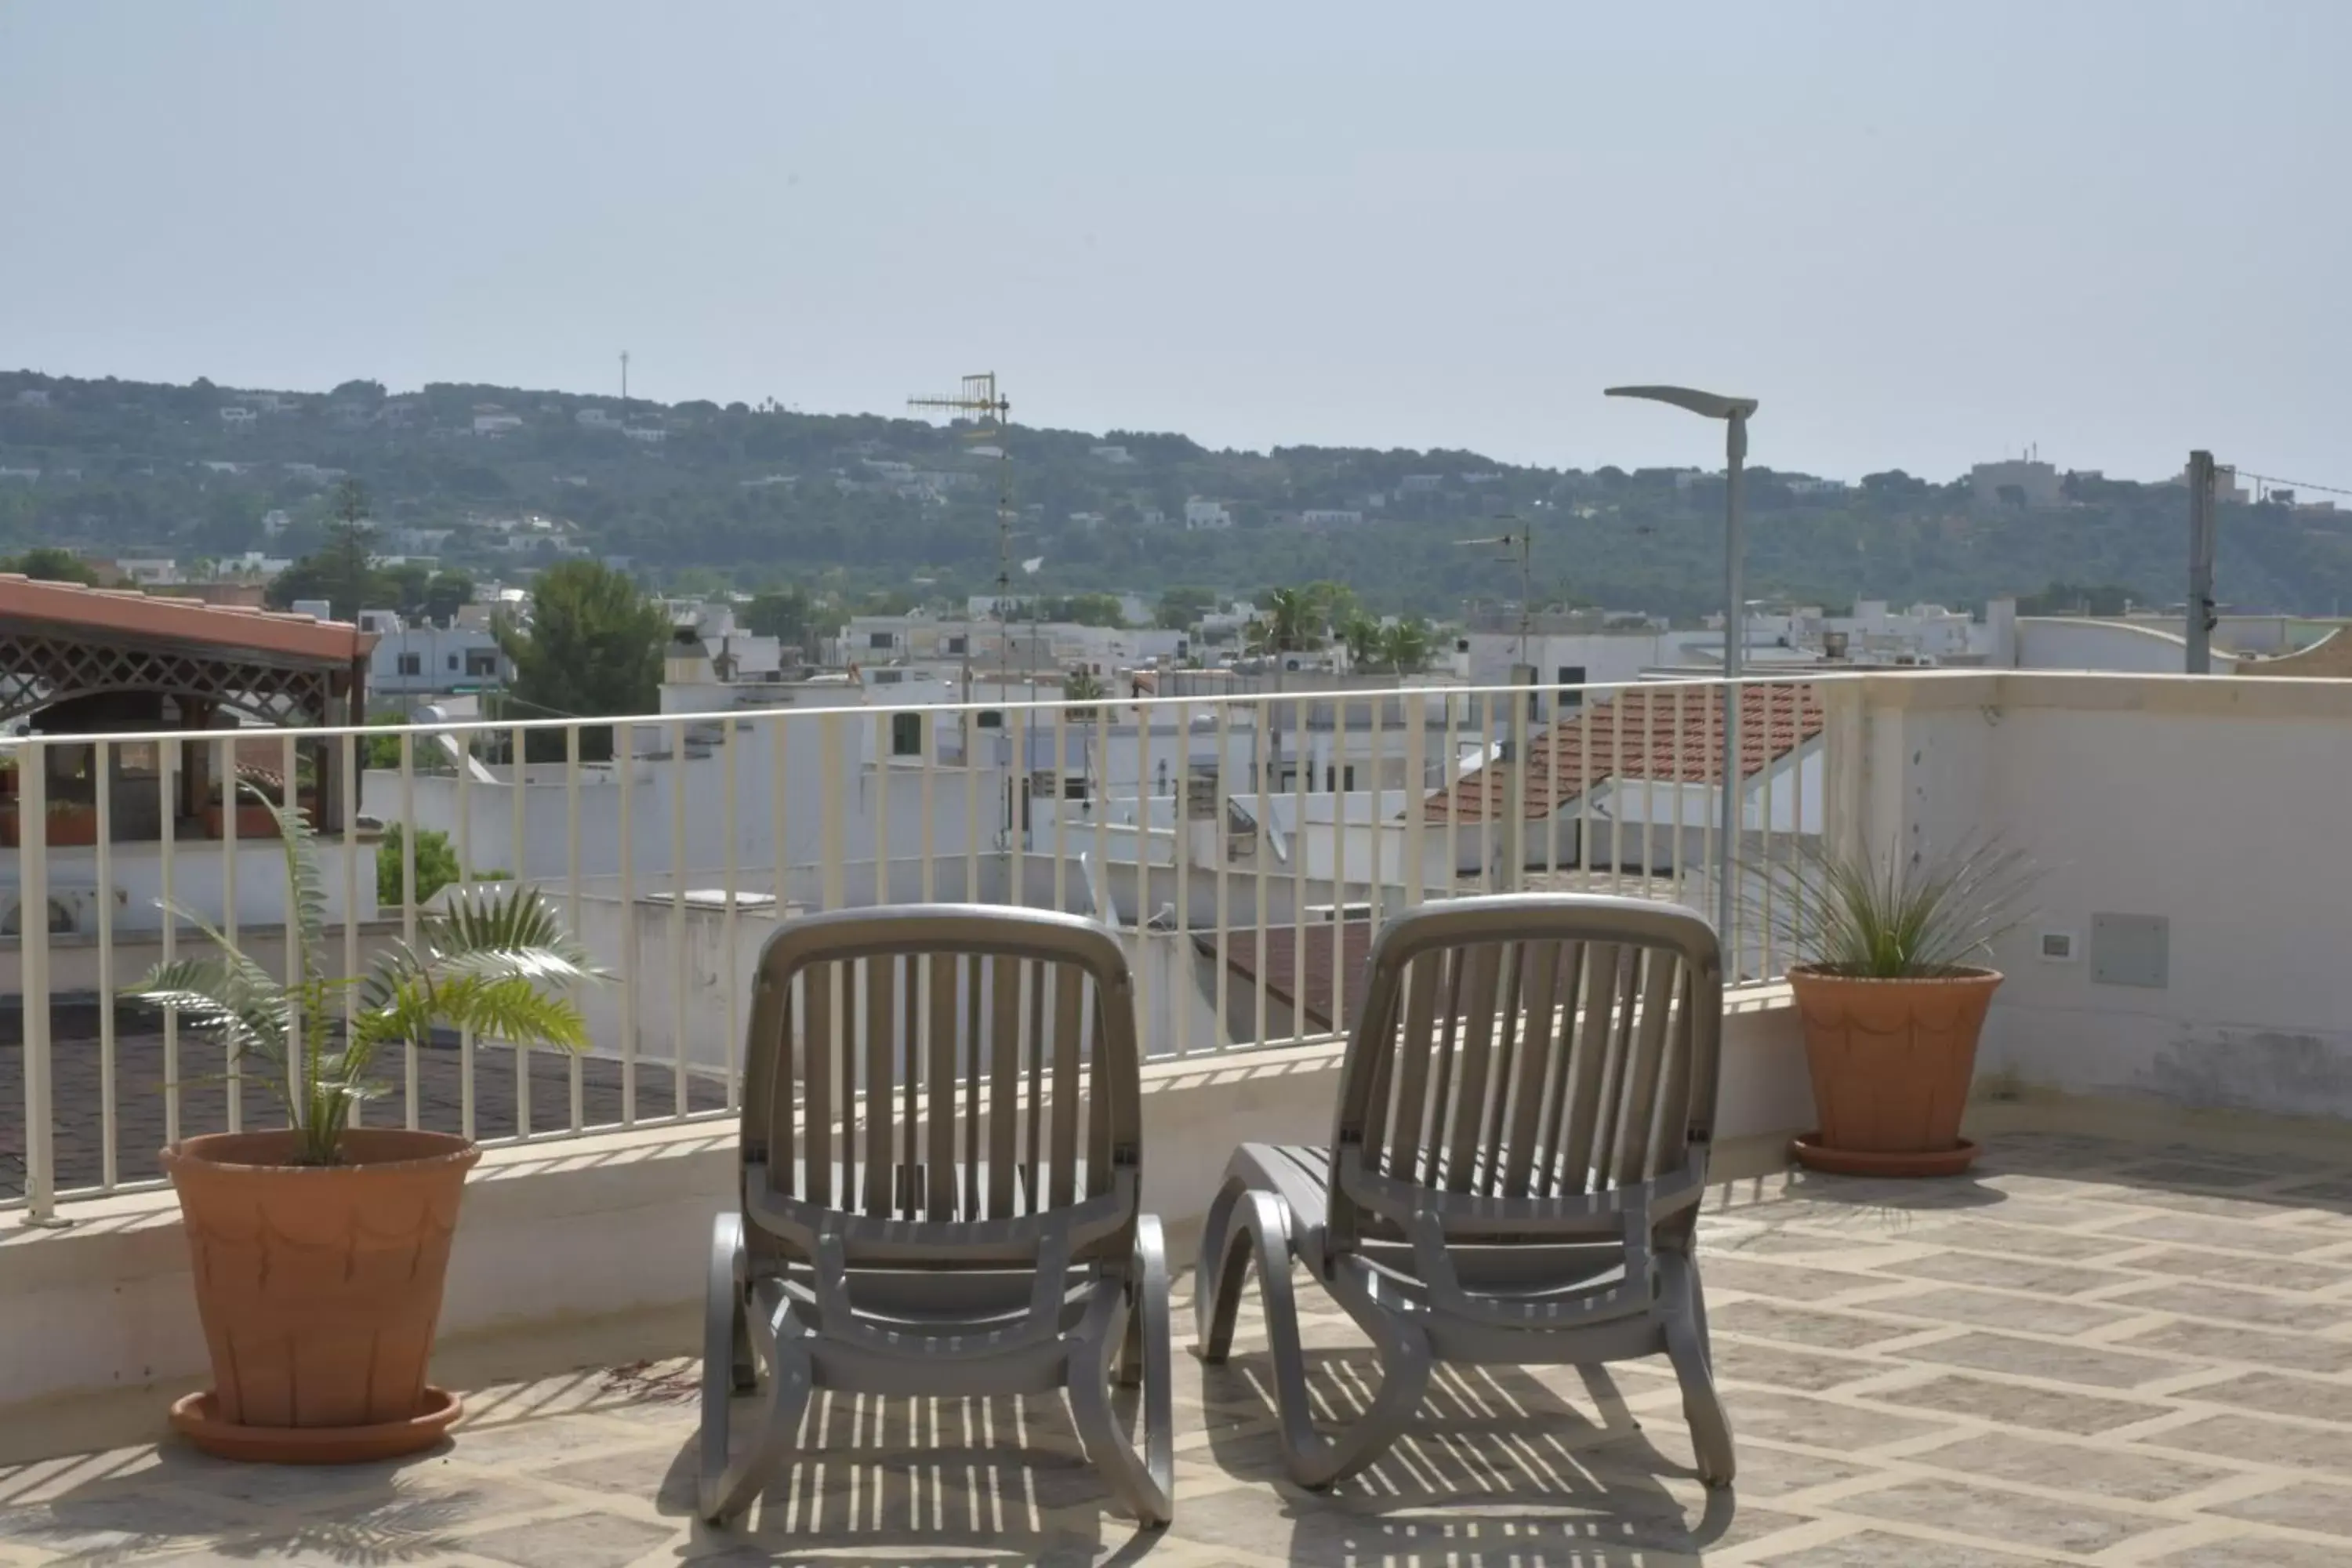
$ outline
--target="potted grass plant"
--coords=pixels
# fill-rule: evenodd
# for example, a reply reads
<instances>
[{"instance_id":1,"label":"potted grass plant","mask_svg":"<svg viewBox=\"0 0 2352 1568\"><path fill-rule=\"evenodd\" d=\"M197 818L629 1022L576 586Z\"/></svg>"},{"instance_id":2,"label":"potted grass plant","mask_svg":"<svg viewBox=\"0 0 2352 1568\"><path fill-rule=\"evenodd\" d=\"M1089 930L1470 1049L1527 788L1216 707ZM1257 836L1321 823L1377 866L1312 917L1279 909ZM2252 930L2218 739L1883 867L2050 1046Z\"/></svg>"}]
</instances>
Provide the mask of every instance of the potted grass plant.
<instances>
[{"instance_id":1,"label":"potted grass plant","mask_svg":"<svg viewBox=\"0 0 2352 1568\"><path fill-rule=\"evenodd\" d=\"M1796 1157L1810 1168L1853 1174L1905 1176L1959 1173L1972 1163L1978 1149L1959 1134L1981 1029L2002 975L1990 965L1991 944L2023 921L2037 874L2022 852L1971 840L1948 852L1875 855L1867 848L1809 851L1776 871L1775 925L1798 960L1787 970L1801 1024L1819 1127L1796 1141Z\"/></svg>"},{"instance_id":2,"label":"potted grass plant","mask_svg":"<svg viewBox=\"0 0 2352 1568\"><path fill-rule=\"evenodd\" d=\"M369 1075L376 1053L457 1027L520 1047L583 1047L586 1028L571 992L602 976L536 889L520 884L455 893L357 977L329 973L325 891L313 830L299 812L264 799L286 862L290 979L270 972L193 910L165 907L210 938L214 952L158 965L129 994L176 1011L183 1027L214 1038L241 1070L258 1073L285 1110L286 1125L277 1130L185 1137L161 1156L180 1202L215 1384L173 1406L173 1424L199 1447L225 1457L327 1464L385 1457L433 1445L461 1413L457 1397L427 1384L426 1374L463 1184L479 1150L456 1134L352 1125L354 1109L380 1092Z\"/></svg>"}]
</instances>

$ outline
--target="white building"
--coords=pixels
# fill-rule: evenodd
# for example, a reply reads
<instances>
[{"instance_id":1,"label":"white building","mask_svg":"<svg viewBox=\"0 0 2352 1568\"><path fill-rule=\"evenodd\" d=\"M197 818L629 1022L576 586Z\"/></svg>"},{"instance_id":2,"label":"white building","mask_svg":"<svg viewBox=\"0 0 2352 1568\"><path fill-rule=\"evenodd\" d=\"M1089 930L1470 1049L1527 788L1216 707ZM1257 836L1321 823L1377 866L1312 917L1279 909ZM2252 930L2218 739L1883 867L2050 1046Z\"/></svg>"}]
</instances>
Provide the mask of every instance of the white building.
<instances>
[{"instance_id":1,"label":"white building","mask_svg":"<svg viewBox=\"0 0 2352 1568\"><path fill-rule=\"evenodd\" d=\"M407 626L391 611L366 611L361 616L363 627L378 634L370 659L369 689L375 697L396 698L441 695L505 685L513 670L488 630L465 627Z\"/></svg>"},{"instance_id":2,"label":"white building","mask_svg":"<svg viewBox=\"0 0 2352 1568\"><path fill-rule=\"evenodd\" d=\"M1969 476L1972 495L1977 503L1987 507L2015 503L2032 510L2053 510L2063 505L2063 482L2055 465L2027 458L1972 465Z\"/></svg>"},{"instance_id":3,"label":"white building","mask_svg":"<svg viewBox=\"0 0 2352 1568\"><path fill-rule=\"evenodd\" d=\"M254 410L241 405L229 405L218 409L218 416L224 427L231 431L244 431L251 429L257 421L257 416Z\"/></svg>"},{"instance_id":4,"label":"white building","mask_svg":"<svg viewBox=\"0 0 2352 1568\"><path fill-rule=\"evenodd\" d=\"M1090 455L1100 461L1116 466L1131 465L1135 460L1126 446L1115 444L1101 444L1090 447Z\"/></svg>"},{"instance_id":5,"label":"white building","mask_svg":"<svg viewBox=\"0 0 2352 1568\"><path fill-rule=\"evenodd\" d=\"M1299 521L1302 526L1310 529L1341 529L1358 527L1363 521L1363 514L1360 510L1338 509L1308 509L1299 512Z\"/></svg>"},{"instance_id":6,"label":"white building","mask_svg":"<svg viewBox=\"0 0 2352 1568\"><path fill-rule=\"evenodd\" d=\"M476 414L472 420L472 433L478 437L500 437L523 426L521 416L503 413Z\"/></svg>"},{"instance_id":7,"label":"white building","mask_svg":"<svg viewBox=\"0 0 2352 1568\"><path fill-rule=\"evenodd\" d=\"M662 427L633 426L623 428L623 435L628 438L646 445L656 445L666 442L667 431Z\"/></svg>"},{"instance_id":8,"label":"white building","mask_svg":"<svg viewBox=\"0 0 2352 1568\"><path fill-rule=\"evenodd\" d=\"M1185 501L1184 526L1187 531L1216 531L1230 530L1234 525L1234 520L1228 509L1222 503L1195 497Z\"/></svg>"}]
</instances>

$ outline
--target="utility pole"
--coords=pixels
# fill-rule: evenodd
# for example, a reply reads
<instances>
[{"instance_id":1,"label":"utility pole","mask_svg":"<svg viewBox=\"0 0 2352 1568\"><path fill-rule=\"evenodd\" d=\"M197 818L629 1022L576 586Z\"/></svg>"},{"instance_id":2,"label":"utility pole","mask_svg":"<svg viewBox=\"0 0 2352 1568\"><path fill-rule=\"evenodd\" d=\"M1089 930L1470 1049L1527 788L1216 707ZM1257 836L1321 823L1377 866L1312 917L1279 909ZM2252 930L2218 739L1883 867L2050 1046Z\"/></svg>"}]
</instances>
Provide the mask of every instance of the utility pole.
<instances>
[{"instance_id":1,"label":"utility pole","mask_svg":"<svg viewBox=\"0 0 2352 1568\"><path fill-rule=\"evenodd\" d=\"M2199 448L2189 454L2188 474L2189 499L2189 576L2186 612L2187 674L2210 674L2210 634L2214 625L2214 588L2216 468L2211 452Z\"/></svg>"}]
</instances>

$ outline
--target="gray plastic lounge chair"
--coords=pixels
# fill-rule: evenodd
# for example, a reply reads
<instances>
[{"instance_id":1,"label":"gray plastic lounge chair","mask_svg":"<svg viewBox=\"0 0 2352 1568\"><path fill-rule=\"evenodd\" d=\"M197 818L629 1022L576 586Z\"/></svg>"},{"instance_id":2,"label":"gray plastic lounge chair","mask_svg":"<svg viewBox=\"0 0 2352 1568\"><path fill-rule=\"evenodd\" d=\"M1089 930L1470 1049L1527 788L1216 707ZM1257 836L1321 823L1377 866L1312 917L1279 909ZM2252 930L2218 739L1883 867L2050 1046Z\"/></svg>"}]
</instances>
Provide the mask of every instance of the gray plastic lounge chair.
<instances>
[{"instance_id":1,"label":"gray plastic lounge chair","mask_svg":"<svg viewBox=\"0 0 2352 1568\"><path fill-rule=\"evenodd\" d=\"M1366 994L1344 1059L1335 1138L1329 1149L1244 1145L1234 1153L1206 1222L1195 1283L1200 1354L1213 1365L1229 1354L1243 1279L1254 1261L1260 1276L1286 1468L1301 1486L1323 1488L1374 1462L1411 1423L1433 1363L1586 1364L1665 1352L1676 1372L1703 1479L1727 1485L1736 1468L1730 1429L1713 1384L1701 1286L1692 1252L1716 1096L1722 978L1716 936L1702 920L1669 906L1616 898L1505 894L1425 906L1391 921L1372 947ZM1361 1418L1328 1438L1314 1427L1291 1279L1298 1259L1374 1341L1383 1382Z\"/></svg>"},{"instance_id":2,"label":"gray plastic lounge chair","mask_svg":"<svg viewBox=\"0 0 2352 1568\"><path fill-rule=\"evenodd\" d=\"M1118 1500L1150 1527L1169 1521L1172 1469L1168 1268L1158 1219L1139 1212L1139 1063L1129 968L1119 942L1101 927L1068 915L982 906L934 905L820 914L784 924L763 948L752 1001L740 1131L740 1211L719 1216L710 1254L702 1397L699 1511L715 1524L740 1517L791 1453L813 1388L923 1396L977 1396L1066 1390L1079 1438ZM1131 1447L1111 1405L1111 1378L1142 1385L1145 1452ZM760 1391L765 1405L755 1436L730 1453L730 1394Z\"/></svg>"}]
</instances>

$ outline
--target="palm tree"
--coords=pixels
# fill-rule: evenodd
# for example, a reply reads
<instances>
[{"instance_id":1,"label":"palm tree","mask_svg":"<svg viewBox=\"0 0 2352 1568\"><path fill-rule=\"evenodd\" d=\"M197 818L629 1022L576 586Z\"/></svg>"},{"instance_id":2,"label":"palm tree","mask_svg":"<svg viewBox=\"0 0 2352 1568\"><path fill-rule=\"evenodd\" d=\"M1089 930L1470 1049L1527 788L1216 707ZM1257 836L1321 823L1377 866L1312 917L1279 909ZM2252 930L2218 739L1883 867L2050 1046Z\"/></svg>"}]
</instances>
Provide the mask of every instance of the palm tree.
<instances>
[{"instance_id":1,"label":"palm tree","mask_svg":"<svg viewBox=\"0 0 2352 1568\"><path fill-rule=\"evenodd\" d=\"M1426 668L1433 652L1433 639L1428 623L1415 616L1385 628L1380 637L1380 658L1400 675L1418 672Z\"/></svg>"},{"instance_id":2,"label":"palm tree","mask_svg":"<svg viewBox=\"0 0 2352 1568\"><path fill-rule=\"evenodd\" d=\"M1248 651L1262 656L1308 650L1319 646L1322 639L1315 599L1302 589L1276 588L1268 592L1265 613L1247 628Z\"/></svg>"},{"instance_id":3,"label":"palm tree","mask_svg":"<svg viewBox=\"0 0 2352 1568\"><path fill-rule=\"evenodd\" d=\"M1378 659L1384 646L1384 631L1379 621L1367 613L1358 610L1348 616L1339 628L1339 635L1348 651L1350 668L1354 669L1369 669Z\"/></svg>"},{"instance_id":4,"label":"palm tree","mask_svg":"<svg viewBox=\"0 0 2352 1568\"><path fill-rule=\"evenodd\" d=\"M326 894L314 835L303 815L245 786L275 817L285 857L296 979L278 979L199 914L168 900L163 907L212 939L215 953L160 963L126 994L177 1010L184 1024L221 1043L232 1066L257 1056L276 1069L267 1079L298 1136L298 1165L340 1164L341 1138L355 1104L381 1092L365 1076L376 1051L390 1045L428 1043L436 1026L461 1029L514 1044L584 1049L587 1027L568 989L604 977L535 889L518 884L455 895L441 911L420 920L415 942L396 942L365 975L334 978L324 972Z\"/></svg>"},{"instance_id":5,"label":"palm tree","mask_svg":"<svg viewBox=\"0 0 2352 1568\"><path fill-rule=\"evenodd\" d=\"M1064 677L1063 689L1066 700L1073 704L1098 702L1108 694L1103 682L1086 667L1077 665ZM1093 706L1081 707L1073 706L1068 710L1071 719L1091 720L1097 717L1097 711Z\"/></svg>"}]
</instances>

